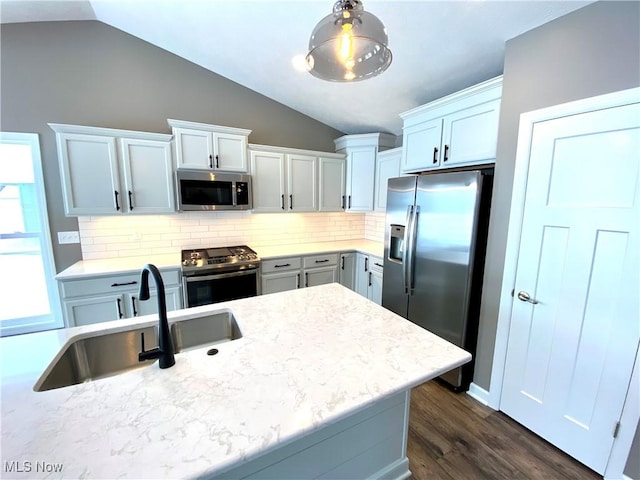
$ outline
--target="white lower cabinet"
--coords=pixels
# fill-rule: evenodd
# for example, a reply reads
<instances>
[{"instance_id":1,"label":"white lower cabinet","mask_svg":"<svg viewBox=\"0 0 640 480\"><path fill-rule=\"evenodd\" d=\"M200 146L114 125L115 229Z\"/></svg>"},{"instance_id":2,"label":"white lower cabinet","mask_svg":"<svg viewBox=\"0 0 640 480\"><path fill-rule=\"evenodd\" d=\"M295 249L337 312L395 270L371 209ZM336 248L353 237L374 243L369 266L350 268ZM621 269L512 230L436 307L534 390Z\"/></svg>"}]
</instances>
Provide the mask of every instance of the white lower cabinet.
<instances>
[{"instance_id":1,"label":"white lower cabinet","mask_svg":"<svg viewBox=\"0 0 640 480\"><path fill-rule=\"evenodd\" d=\"M290 257L271 260L263 260L261 267L261 282L262 294L266 294L331 283L338 281L338 254L333 254L298 257Z\"/></svg>"},{"instance_id":2,"label":"white lower cabinet","mask_svg":"<svg viewBox=\"0 0 640 480\"><path fill-rule=\"evenodd\" d=\"M382 304L382 290L383 262L380 257L358 253L356 259L355 288L354 290L359 294L378 304Z\"/></svg>"},{"instance_id":3,"label":"white lower cabinet","mask_svg":"<svg viewBox=\"0 0 640 480\"><path fill-rule=\"evenodd\" d=\"M61 295L65 325L70 327L93 324L123 318L127 318L157 313L157 294L154 289L150 289L150 299L143 302L138 299L139 274L122 274L69 280L59 280L59 286ZM165 300L168 311L181 309L183 305L179 269L161 271L165 288Z\"/></svg>"},{"instance_id":4,"label":"white lower cabinet","mask_svg":"<svg viewBox=\"0 0 640 480\"><path fill-rule=\"evenodd\" d=\"M356 254L355 252L340 253L339 280L340 284L352 290L355 290Z\"/></svg>"}]
</instances>

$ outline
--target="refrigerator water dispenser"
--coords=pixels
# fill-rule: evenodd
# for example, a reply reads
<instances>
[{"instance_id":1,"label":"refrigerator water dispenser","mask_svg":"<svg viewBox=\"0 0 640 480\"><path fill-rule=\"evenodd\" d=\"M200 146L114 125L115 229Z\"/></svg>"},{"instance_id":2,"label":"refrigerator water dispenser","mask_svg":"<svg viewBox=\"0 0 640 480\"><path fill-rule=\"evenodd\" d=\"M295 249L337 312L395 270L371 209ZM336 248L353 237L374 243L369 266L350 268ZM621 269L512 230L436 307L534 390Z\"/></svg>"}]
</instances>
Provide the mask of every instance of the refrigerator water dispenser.
<instances>
[{"instance_id":1,"label":"refrigerator water dispenser","mask_svg":"<svg viewBox=\"0 0 640 480\"><path fill-rule=\"evenodd\" d=\"M393 224L390 227L389 256L390 260L400 263L402 263L404 248L404 238L405 226L401 225Z\"/></svg>"}]
</instances>

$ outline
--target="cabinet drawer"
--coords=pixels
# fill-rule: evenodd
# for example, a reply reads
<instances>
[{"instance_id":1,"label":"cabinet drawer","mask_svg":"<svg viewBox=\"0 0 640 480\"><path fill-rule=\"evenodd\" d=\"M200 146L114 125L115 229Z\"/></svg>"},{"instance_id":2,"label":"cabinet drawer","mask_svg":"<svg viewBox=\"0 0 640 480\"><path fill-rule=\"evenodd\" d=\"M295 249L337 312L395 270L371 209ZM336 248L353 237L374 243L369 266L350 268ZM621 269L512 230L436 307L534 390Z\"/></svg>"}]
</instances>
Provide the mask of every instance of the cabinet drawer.
<instances>
[{"instance_id":1,"label":"cabinet drawer","mask_svg":"<svg viewBox=\"0 0 640 480\"><path fill-rule=\"evenodd\" d=\"M304 268L312 268L317 267L337 265L338 261L338 254L331 254L327 255L319 255L307 257L304 257Z\"/></svg>"},{"instance_id":2,"label":"cabinet drawer","mask_svg":"<svg viewBox=\"0 0 640 480\"><path fill-rule=\"evenodd\" d=\"M370 269L373 271L377 271L382 272L384 266L383 259L379 257L370 256L369 259L370 265Z\"/></svg>"},{"instance_id":3,"label":"cabinet drawer","mask_svg":"<svg viewBox=\"0 0 640 480\"><path fill-rule=\"evenodd\" d=\"M261 265L261 270L263 274L277 272L295 270L299 270L301 266L301 261L300 257L289 257L287 258L283 258L271 260L262 260Z\"/></svg>"},{"instance_id":4,"label":"cabinet drawer","mask_svg":"<svg viewBox=\"0 0 640 480\"><path fill-rule=\"evenodd\" d=\"M63 298L68 298L89 295L115 293L129 291L136 291L139 287L140 273L132 273L130 274L116 275L83 279L61 281L61 291ZM179 285L181 282L179 270L162 271L161 273L165 287ZM152 280L149 286L154 287Z\"/></svg>"}]
</instances>

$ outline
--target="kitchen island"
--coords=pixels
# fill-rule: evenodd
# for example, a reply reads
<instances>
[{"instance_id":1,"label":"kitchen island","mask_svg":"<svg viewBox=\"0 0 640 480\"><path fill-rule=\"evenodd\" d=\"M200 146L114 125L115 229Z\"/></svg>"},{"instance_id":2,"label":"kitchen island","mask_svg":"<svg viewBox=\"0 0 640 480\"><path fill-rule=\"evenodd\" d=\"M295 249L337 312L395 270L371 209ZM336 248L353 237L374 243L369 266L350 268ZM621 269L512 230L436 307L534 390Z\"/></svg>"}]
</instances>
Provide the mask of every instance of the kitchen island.
<instances>
[{"instance_id":1,"label":"kitchen island","mask_svg":"<svg viewBox=\"0 0 640 480\"><path fill-rule=\"evenodd\" d=\"M409 474L406 447L409 389L471 360L466 352L335 283L168 313L170 322L179 321L209 312L232 311L243 337L216 346L220 353L208 357L206 346L177 354L174 367L162 370L155 364L108 378L37 393L32 388L51 362L73 339L157 323L155 315L2 339L2 478L362 478L407 478Z\"/></svg>"}]
</instances>

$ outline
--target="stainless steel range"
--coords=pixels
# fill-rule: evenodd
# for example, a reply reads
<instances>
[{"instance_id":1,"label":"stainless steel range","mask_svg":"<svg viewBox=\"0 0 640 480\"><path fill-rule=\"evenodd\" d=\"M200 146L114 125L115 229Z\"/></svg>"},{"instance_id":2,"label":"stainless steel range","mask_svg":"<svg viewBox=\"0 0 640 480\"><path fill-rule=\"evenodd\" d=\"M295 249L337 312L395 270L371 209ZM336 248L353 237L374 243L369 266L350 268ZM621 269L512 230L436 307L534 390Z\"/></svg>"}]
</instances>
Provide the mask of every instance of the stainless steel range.
<instances>
[{"instance_id":1,"label":"stainless steel range","mask_svg":"<svg viewBox=\"0 0 640 480\"><path fill-rule=\"evenodd\" d=\"M183 291L184 295L185 307L192 307L259 295L259 272L260 260L256 252L247 246L220 247L182 250Z\"/></svg>"}]
</instances>

